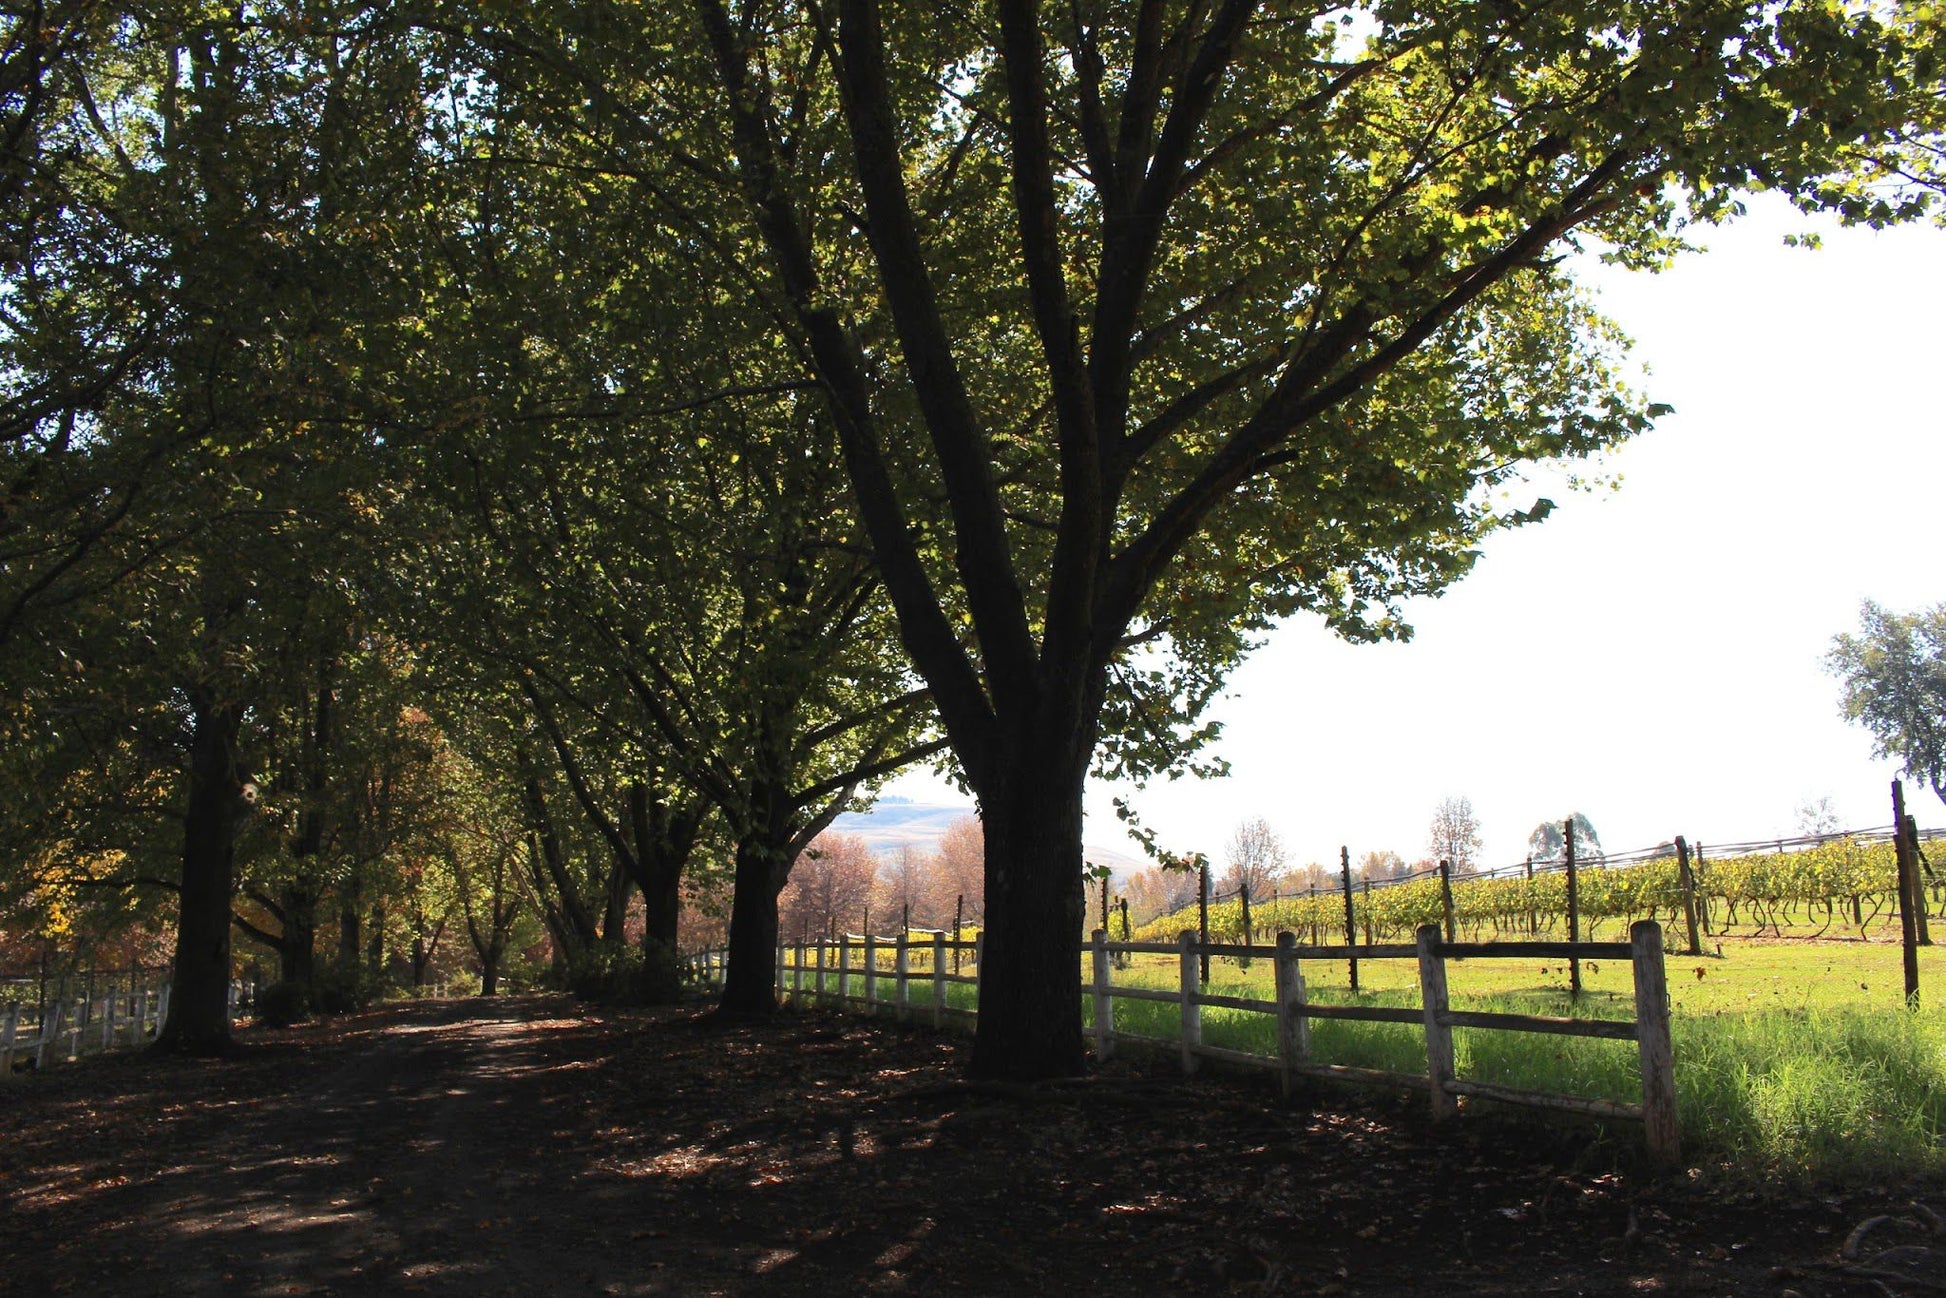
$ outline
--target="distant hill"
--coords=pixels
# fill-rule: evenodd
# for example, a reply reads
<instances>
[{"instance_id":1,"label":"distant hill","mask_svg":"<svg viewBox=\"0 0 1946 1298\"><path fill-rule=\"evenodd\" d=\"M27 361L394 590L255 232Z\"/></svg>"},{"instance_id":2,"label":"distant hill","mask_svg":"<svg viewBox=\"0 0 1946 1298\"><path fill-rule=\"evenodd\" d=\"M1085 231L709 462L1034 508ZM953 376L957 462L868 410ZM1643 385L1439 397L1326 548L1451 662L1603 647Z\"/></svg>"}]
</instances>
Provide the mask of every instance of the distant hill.
<instances>
[{"instance_id":1,"label":"distant hill","mask_svg":"<svg viewBox=\"0 0 1946 1298\"><path fill-rule=\"evenodd\" d=\"M975 814L973 802L919 802L899 797L881 798L868 812L843 814L832 826L832 832L859 836L881 858L895 857L901 847L909 846L917 853L931 853L954 820ZM1148 863L1131 850L1086 842L1083 853L1089 861L1109 866L1118 878L1145 868Z\"/></svg>"}]
</instances>

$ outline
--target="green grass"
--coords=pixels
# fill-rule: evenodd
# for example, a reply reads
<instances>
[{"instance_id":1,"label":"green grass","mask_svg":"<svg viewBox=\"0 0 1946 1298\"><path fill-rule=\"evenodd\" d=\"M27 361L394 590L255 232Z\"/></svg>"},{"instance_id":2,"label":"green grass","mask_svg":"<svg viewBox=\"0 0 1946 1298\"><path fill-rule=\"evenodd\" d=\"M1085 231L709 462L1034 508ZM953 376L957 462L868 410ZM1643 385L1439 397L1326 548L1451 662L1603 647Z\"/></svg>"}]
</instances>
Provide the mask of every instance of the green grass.
<instances>
[{"instance_id":1,"label":"green grass","mask_svg":"<svg viewBox=\"0 0 1946 1298\"><path fill-rule=\"evenodd\" d=\"M1667 956L1679 1110L1686 1157L1759 1179L1858 1182L1946 1170L1946 1009L1904 1010L1899 948L1856 942L1795 943L1725 940L1722 956ZM1459 1076L1514 1087L1627 1102L1640 1099L1635 1043L1461 1028L1454 1035ZM1632 973L1627 961L1584 961L1584 995L1571 1000L1564 960L1455 960L1448 965L1450 997L1455 1008L1626 1019L1633 1011ZM1312 1020L1313 1060L1418 1075L1425 1072L1424 1036L1416 1026ZM1352 994L1344 961L1305 961L1306 993L1313 1002L1417 1006L1417 963L1408 960L1361 960L1359 993ZM1206 1006L1202 1036L1210 1044L1269 1056L1277 1050L1272 1016ZM1274 994L1271 961L1212 960L1210 993L1267 1000ZM1171 1003L1116 1000L1116 1029L1172 1043L1179 1037L1179 1008ZM1173 990L1178 983L1176 956L1138 956L1114 974L1115 984ZM1922 993L1946 1006L1946 948L1922 949ZM915 1020L929 1017L932 991L925 971L915 970L911 993ZM975 988L950 984L949 1003L971 1009ZM849 991L862 996L865 979L853 970ZM880 996L894 994L889 972L880 976Z\"/></svg>"}]
</instances>

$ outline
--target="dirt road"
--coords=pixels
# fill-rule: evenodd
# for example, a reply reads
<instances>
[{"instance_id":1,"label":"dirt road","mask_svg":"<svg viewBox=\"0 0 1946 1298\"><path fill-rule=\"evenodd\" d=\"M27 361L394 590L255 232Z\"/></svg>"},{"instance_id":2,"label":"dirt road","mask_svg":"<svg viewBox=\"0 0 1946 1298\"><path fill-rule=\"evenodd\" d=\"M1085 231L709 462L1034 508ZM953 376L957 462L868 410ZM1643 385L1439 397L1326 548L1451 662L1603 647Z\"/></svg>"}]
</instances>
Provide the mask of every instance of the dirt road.
<instances>
[{"instance_id":1,"label":"dirt road","mask_svg":"<svg viewBox=\"0 0 1946 1298\"><path fill-rule=\"evenodd\" d=\"M963 1043L896 1028L791 1014L762 1029L709 1030L693 1011L593 1012L556 997L412 1004L283 1031L247 1031L243 1056L219 1063L110 1057L0 1088L0 1292L154 1294L382 1293L831 1294L865 1291L946 1293L1695 1293L1848 1294L1880 1291L1840 1268L1839 1247L1860 1221L1885 1213L1872 1247L1914 1247L1914 1190L1782 1200L1630 1172L1615 1145L1591 1148L1586 1130L1477 1119L1434 1132L1409 1109L1327 1095L1286 1107L1262 1079L1183 1081L1127 1064L1087 1084L1030 1097L983 1091L958 1082ZM1892 1292L1935 1291L1927 1270Z\"/></svg>"}]
</instances>

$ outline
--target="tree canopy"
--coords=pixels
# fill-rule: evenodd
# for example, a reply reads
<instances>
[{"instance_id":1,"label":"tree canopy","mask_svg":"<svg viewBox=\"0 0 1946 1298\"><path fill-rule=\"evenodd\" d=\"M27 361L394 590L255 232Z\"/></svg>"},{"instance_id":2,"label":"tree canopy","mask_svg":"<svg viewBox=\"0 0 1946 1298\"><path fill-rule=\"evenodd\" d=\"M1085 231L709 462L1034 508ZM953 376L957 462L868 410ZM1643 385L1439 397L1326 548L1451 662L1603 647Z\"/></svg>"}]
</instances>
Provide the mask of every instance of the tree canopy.
<instances>
[{"instance_id":1,"label":"tree canopy","mask_svg":"<svg viewBox=\"0 0 1946 1298\"><path fill-rule=\"evenodd\" d=\"M1946 603L1910 614L1895 613L1869 600L1861 608L1859 632L1837 634L1824 664L1843 684L1842 708L1846 719L1863 726L1873 738L1875 755L1899 761L1908 777L1922 781L1946 801Z\"/></svg>"}]
</instances>

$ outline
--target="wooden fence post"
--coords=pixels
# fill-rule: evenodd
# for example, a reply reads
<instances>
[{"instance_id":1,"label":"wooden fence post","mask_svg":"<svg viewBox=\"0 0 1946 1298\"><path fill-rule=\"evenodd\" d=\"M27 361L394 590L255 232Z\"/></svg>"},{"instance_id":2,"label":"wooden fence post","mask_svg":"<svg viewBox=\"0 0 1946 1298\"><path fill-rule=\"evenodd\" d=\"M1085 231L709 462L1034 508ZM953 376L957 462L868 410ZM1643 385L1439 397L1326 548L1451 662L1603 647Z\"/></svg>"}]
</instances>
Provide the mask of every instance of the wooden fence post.
<instances>
[{"instance_id":1,"label":"wooden fence post","mask_svg":"<svg viewBox=\"0 0 1946 1298\"><path fill-rule=\"evenodd\" d=\"M1439 949L1440 931L1437 925L1426 924L1417 929L1417 943L1432 1120L1439 1121L1457 1114L1457 1099L1445 1087L1455 1076L1455 1055L1451 1028L1444 1019L1449 1007L1445 960Z\"/></svg>"},{"instance_id":2,"label":"wooden fence post","mask_svg":"<svg viewBox=\"0 0 1946 1298\"><path fill-rule=\"evenodd\" d=\"M53 1012L51 1021L44 1015L40 1023L40 1031L36 1044L35 1067L38 1072L45 1068L47 1050L50 1039L60 1035L64 1007L64 1003L58 999L53 1004Z\"/></svg>"},{"instance_id":3,"label":"wooden fence post","mask_svg":"<svg viewBox=\"0 0 1946 1298\"><path fill-rule=\"evenodd\" d=\"M1455 911L1451 874L1451 863L1449 859L1441 859L1438 864L1440 877L1445 939L1448 943L1456 941Z\"/></svg>"},{"instance_id":4,"label":"wooden fence post","mask_svg":"<svg viewBox=\"0 0 1946 1298\"><path fill-rule=\"evenodd\" d=\"M1348 846L1341 845L1341 874L1345 919L1345 934L1348 951L1348 965L1350 989L1355 994L1359 989L1358 961L1355 951L1357 939L1350 871Z\"/></svg>"},{"instance_id":5,"label":"wooden fence post","mask_svg":"<svg viewBox=\"0 0 1946 1298\"><path fill-rule=\"evenodd\" d=\"M963 903L964 898L962 893L956 895L953 936L953 972L957 975L960 971L960 948L958 944L962 937Z\"/></svg>"},{"instance_id":6,"label":"wooden fence post","mask_svg":"<svg viewBox=\"0 0 1946 1298\"><path fill-rule=\"evenodd\" d=\"M1296 949L1296 935L1284 930L1277 935L1274 973L1281 1088L1285 1099L1293 1093L1297 1076L1295 1065L1309 1059L1309 1019L1304 1013L1306 990Z\"/></svg>"},{"instance_id":7,"label":"wooden fence post","mask_svg":"<svg viewBox=\"0 0 1946 1298\"><path fill-rule=\"evenodd\" d=\"M1894 810L1894 835L1898 898L1901 921L1905 1002L1908 1008L1917 1009L1920 1001L1916 919L1913 900L1918 891L1914 877L1916 872L1904 826L1905 819L1902 782L1895 779L1891 785Z\"/></svg>"},{"instance_id":8,"label":"wooden fence post","mask_svg":"<svg viewBox=\"0 0 1946 1298\"><path fill-rule=\"evenodd\" d=\"M849 1012L849 952L850 946L848 934L840 933L838 939L838 1007L841 1012Z\"/></svg>"},{"instance_id":9,"label":"wooden fence post","mask_svg":"<svg viewBox=\"0 0 1946 1298\"><path fill-rule=\"evenodd\" d=\"M1660 925L1652 920L1640 920L1630 926L1644 1125L1650 1157L1659 1165L1670 1166L1679 1162L1680 1150L1663 940Z\"/></svg>"},{"instance_id":10,"label":"wooden fence post","mask_svg":"<svg viewBox=\"0 0 1946 1298\"><path fill-rule=\"evenodd\" d=\"M863 935L863 959L865 967L865 1011L867 1016L874 1016L878 1006L877 991L877 945L876 940L869 930Z\"/></svg>"},{"instance_id":11,"label":"wooden fence post","mask_svg":"<svg viewBox=\"0 0 1946 1298\"><path fill-rule=\"evenodd\" d=\"M1533 888L1533 860L1531 853L1525 859L1526 897L1528 905L1529 927L1530 936L1538 936L1538 910L1535 900Z\"/></svg>"},{"instance_id":12,"label":"wooden fence post","mask_svg":"<svg viewBox=\"0 0 1946 1298\"><path fill-rule=\"evenodd\" d=\"M1570 943L1579 943L1578 879L1572 816L1564 824L1564 831L1567 902L1568 938ZM1571 954L1569 961L1571 998L1579 998L1582 988L1580 957Z\"/></svg>"},{"instance_id":13,"label":"wooden fence post","mask_svg":"<svg viewBox=\"0 0 1946 1298\"><path fill-rule=\"evenodd\" d=\"M1688 954L1692 956L1702 955L1697 911L1694 873L1691 867L1688 844L1681 834L1674 839L1678 854L1679 880L1681 886L1688 941Z\"/></svg>"},{"instance_id":14,"label":"wooden fence post","mask_svg":"<svg viewBox=\"0 0 1946 1298\"><path fill-rule=\"evenodd\" d=\"M816 949L816 961L814 979L814 1004L822 1008L826 1001L826 943L822 934Z\"/></svg>"},{"instance_id":15,"label":"wooden fence post","mask_svg":"<svg viewBox=\"0 0 1946 1298\"><path fill-rule=\"evenodd\" d=\"M1209 898L1209 869L1207 861L1201 861L1199 865L1199 920L1198 937L1199 943L1205 946L1209 943L1209 922L1208 918ZM1200 958L1200 979L1205 986L1209 980L1209 956L1205 953Z\"/></svg>"},{"instance_id":16,"label":"wooden fence post","mask_svg":"<svg viewBox=\"0 0 1946 1298\"><path fill-rule=\"evenodd\" d=\"M907 930L902 929L897 939L895 958L896 1002L896 1017L898 1022L903 1023L909 1019L909 943Z\"/></svg>"},{"instance_id":17,"label":"wooden fence post","mask_svg":"<svg viewBox=\"0 0 1946 1298\"><path fill-rule=\"evenodd\" d=\"M1918 945L1933 946L1930 930L1924 873L1921 868L1923 861L1916 819L1909 813L1904 817L1903 826L1912 862L1911 874Z\"/></svg>"},{"instance_id":18,"label":"wooden fence post","mask_svg":"<svg viewBox=\"0 0 1946 1298\"><path fill-rule=\"evenodd\" d=\"M1096 1061L1105 1061L1111 1057L1113 1050L1113 998L1110 991L1110 954L1108 948L1108 936L1105 929L1096 929L1092 936L1093 960L1093 1005L1094 1021L1093 1030Z\"/></svg>"},{"instance_id":19,"label":"wooden fence post","mask_svg":"<svg viewBox=\"0 0 1946 1298\"><path fill-rule=\"evenodd\" d=\"M1179 985L1181 1060L1182 1071L1187 1075L1196 1072L1200 1062L1194 1049L1201 1044L1201 1006L1198 996L1200 985L1198 974L1199 945L1193 933L1185 931L1179 936Z\"/></svg>"},{"instance_id":20,"label":"wooden fence post","mask_svg":"<svg viewBox=\"0 0 1946 1298\"><path fill-rule=\"evenodd\" d=\"M111 990L104 999L100 1045L102 1051L106 1052L113 1047L113 1036L116 1020L116 1013L118 994Z\"/></svg>"},{"instance_id":21,"label":"wooden fence post","mask_svg":"<svg viewBox=\"0 0 1946 1298\"><path fill-rule=\"evenodd\" d=\"M945 938L943 934L935 932L933 938L932 1022L935 1029L943 1027L946 996ZM954 940L958 941L956 933Z\"/></svg>"},{"instance_id":22,"label":"wooden fence post","mask_svg":"<svg viewBox=\"0 0 1946 1298\"><path fill-rule=\"evenodd\" d=\"M8 1078L12 1074L18 1026L21 1008L17 1003L9 1007L4 1029L0 1029L0 1079Z\"/></svg>"}]
</instances>

